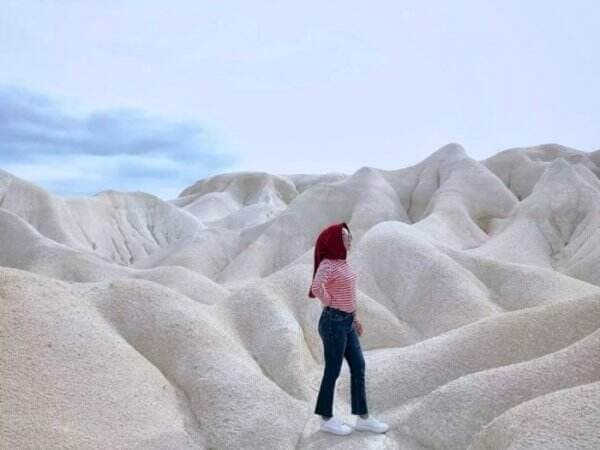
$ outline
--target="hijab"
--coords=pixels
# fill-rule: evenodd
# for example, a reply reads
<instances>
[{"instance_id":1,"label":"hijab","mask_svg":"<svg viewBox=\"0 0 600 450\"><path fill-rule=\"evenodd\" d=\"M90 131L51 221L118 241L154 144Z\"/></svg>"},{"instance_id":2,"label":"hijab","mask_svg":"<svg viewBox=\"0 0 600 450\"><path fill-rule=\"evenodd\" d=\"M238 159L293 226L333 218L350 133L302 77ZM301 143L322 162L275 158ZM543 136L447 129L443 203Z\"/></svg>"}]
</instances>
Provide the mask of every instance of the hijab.
<instances>
[{"instance_id":1,"label":"hijab","mask_svg":"<svg viewBox=\"0 0 600 450\"><path fill-rule=\"evenodd\" d=\"M349 231L348 225L344 222L331 225L324 229L319 235L316 242L314 254L314 260L313 281L322 259L346 259L347 255L347 251L344 245L342 235L342 229L344 228ZM308 297L314 298L316 296L312 293L312 289L309 289Z\"/></svg>"}]
</instances>

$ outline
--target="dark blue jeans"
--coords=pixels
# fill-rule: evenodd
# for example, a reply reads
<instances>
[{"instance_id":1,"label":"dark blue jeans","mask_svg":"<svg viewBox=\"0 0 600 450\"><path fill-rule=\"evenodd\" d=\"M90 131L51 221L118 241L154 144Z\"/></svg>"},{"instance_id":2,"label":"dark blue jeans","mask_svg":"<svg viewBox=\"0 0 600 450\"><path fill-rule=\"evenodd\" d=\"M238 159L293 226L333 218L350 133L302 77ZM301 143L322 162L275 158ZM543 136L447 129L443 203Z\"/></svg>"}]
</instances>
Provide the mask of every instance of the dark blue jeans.
<instances>
[{"instance_id":1,"label":"dark blue jeans","mask_svg":"<svg viewBox=\"0 0 600 450\"><path fill-rule=\"evenodd\" d=\"M325 307L319 319L318 330L323 342L325 366L314 413L324 416L332 416L334 392L337 379L340 373L344 357L349 365L351 376L351 410L352 414L360 415L368 413L365 388L365 362L357 333L354 326L352 314L333 308Z\"/></svg>"}]
</instances>

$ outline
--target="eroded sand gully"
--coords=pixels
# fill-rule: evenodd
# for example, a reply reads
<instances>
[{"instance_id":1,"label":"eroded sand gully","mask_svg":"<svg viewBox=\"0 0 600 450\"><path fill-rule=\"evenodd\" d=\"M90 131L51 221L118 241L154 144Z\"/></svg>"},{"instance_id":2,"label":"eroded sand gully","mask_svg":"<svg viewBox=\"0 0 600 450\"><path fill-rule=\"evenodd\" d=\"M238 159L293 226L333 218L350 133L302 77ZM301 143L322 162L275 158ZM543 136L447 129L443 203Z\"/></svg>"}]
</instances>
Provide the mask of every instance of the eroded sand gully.
<instances>
[{"instance_id":1,"label":"eroded sand gully","mask_svg":"<svg viewBox=\"0 0 600 450\"><path fill-rule=\"evenodd\" d=\"M477 162L459 145L449 143L415 166L393 170L365 167L350 175L275 175L258 172L229 173L198 181L169 202L148 194L105 191L89 198L64 199L0 170L0 409L1 448L38 449L130 448L139 449L391 449L600 448L600 168L600 154L551 145L507 150ZM344 437L318 432L318 417L312 414L323 369L322 343L317 331L320 303L305 296L311 281L314 241L324 226L346 220L355 236L349 262L358 271L358 307L365 331L361 339L367 367L367 398L370 412L391 425L384 435L356 432ZM349 368L345 362L336 387L334 412L351 423Z\"/></svg>"}]
</instances>

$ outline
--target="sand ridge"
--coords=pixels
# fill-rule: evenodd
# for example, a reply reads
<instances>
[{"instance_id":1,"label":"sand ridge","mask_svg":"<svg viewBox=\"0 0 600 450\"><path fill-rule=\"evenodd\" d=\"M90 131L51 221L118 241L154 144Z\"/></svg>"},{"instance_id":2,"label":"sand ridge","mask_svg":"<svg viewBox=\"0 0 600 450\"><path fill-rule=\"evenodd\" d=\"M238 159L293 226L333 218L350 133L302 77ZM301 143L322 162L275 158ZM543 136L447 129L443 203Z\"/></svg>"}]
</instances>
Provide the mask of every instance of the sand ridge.
<instances>
[{"instance_id":1,"label":"sand ridge","mask_svg":"<svg viewBox=\"0 0 600 450\"><path fill-rule=\"evenodd\" d=\"M201 179L167 202L144 192L103 191L87 198L64 199L0 169L0 441L5 448L266 449L419 449L564 448L595 449L600 447L600 249L600 151L588 153L554 144L506 150L477 162L459 144L448 144L413 166L392 170L364 167L351 174L270 174L263 172L234 172ZM313 242L324 226L346 220L352 230L355 242L347 260L358 271L358 308L365 330L360 342L365 356L369 411L391 425L384 436L357 432L341 437L319 432L313 409L323 369L323 347L316 328L322 305L306 296L312 275ZM336 386L334 411L350 422L350 379L345 363Z\"/></svg>"}]
</instances>

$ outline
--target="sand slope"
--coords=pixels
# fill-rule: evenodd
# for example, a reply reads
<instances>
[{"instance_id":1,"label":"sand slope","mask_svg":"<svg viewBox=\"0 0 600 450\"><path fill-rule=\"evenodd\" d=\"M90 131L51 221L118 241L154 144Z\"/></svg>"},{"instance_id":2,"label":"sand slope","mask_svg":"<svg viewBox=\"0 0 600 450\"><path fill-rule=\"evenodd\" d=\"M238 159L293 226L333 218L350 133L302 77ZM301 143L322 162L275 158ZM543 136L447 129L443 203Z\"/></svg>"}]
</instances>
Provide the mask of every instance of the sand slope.
<instances>
[{"instance_id":1,"label":"sand slope","mask_svg":"<svg viewBox=\"0 0 600 450\"><path fill-rule=\"evenodd\" d=\"M588 153L553 144L506 150L477 162L458 144L447 144L414 166L390 170L364 167L352 174L270 174L262 172L226 173L198 181L169 202L141 192L104 191L88 198L63 199L0 169L0 441L2 448L263 449L393 449L600 448L600 180L600 151ZM366 333L360 338L367 365L367 394L369 411L392 427L385 435L355 432L343 438L318 431L318 417L312 414L323 369L323 348L316 328L322 306L306 295L312 276L313 244L321 228L340 221L347 221L355 237L348 261L358 271L358 308ZM334 412L351 422L349 370L345 363L337 383Z\"/></svg>"}]
</instances>

